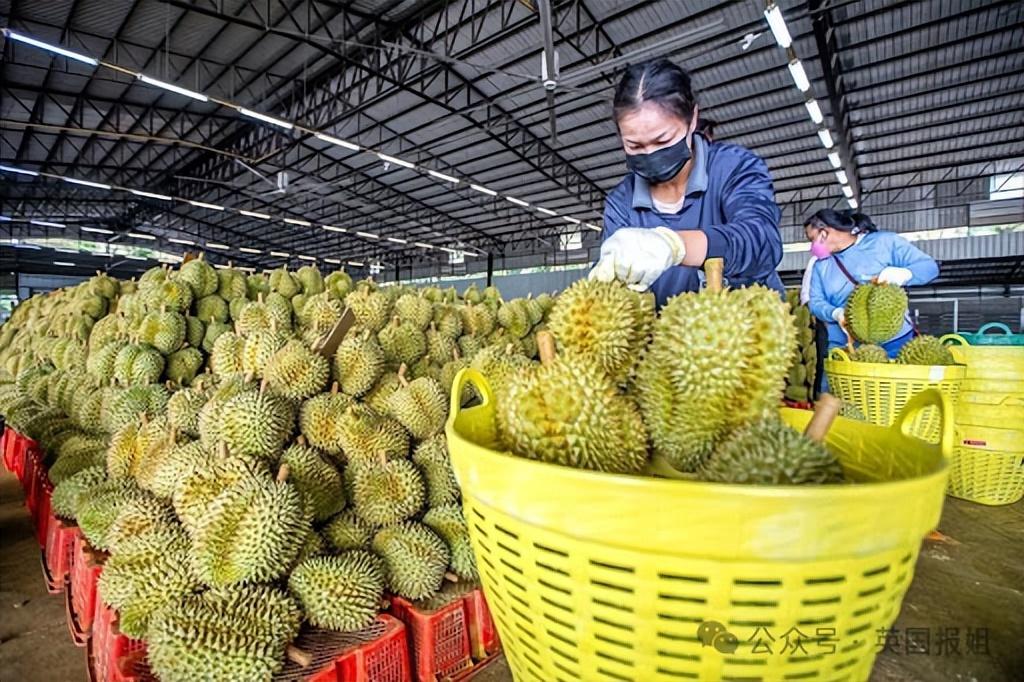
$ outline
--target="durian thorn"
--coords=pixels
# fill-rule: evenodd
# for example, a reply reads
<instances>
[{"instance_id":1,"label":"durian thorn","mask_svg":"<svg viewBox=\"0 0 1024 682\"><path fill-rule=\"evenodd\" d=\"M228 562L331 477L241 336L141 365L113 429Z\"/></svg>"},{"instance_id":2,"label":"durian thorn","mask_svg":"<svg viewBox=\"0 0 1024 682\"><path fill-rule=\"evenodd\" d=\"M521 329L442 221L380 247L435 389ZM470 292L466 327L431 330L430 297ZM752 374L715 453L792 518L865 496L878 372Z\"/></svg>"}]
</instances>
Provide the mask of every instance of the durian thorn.
<instances>
[{"instance_id":1,"label":"durian thorn","mask_svg":"<svg viewBox=\"0 0 1024 682\"><path fill-rule=\"evenodd\" d=\"M398 378L400 382L403 387L407 387L409 385L409 381L407 380L405 375L407 370L407 366L404 362L400 366L398 373Z\"/></svg>"},{"instance_id":2,"label":"durian thorn","mask_svg":"<svg viewBox=\"0 0 1024 682\"><path fill-rule=\"evenodd\" d=\"M842 407L842 401L828 393L823 393L815 404L814 413L804 432L805 437L817 443L823 442L834 420Z\"/></svg>"},{"instance_id":3,"label":"durian thorn","mask_svg":"<svg viewBox=\"0 0 1024 682\"><path fill-rule=\"evenodd\" d=\"M703 267L705 273L707 290L712 293L716 293L721 291L723 286L724 260L721 258L709 258L705 260Z\"/></svg>"},{"instance_id":4,"label":"durian thorn","mask_svg":"<svg viewBox=\"0 0 1024 682\"><path fill-rule=\"evenodd\" d=\"M282 463L279 468L276 477L276 482L285 482L290 474L290 466L286 463Z\"/></svg>"},{"instance_id":5,"label":"durian thorn","mask_svg":"<svg viewBox=\"0 0 1024 682\"><path fill-rule=\"evenodd\" d=\"M450 582L455 583L459 582L458 576L453 573L449 571L444 574L444 579Z\"/></svg>"},{"instance_id":6,"label":"durian thorn","mask_svg":"<svg viewBox=\"0 0 1024 682\"><path fill-rule=\"evenodd\" d=\"M312 665L313 659L311 654L299 648L292 644L289 644L286 649L287 658L293 662L304 668Z\"/></svg>"},{"instance_id":7,"label":"durian thorn","mask_svg":"<svg viewBox=\"0 0 1024 682\"><path fill-rule=\"evenodd\" d=\"M550 365L556 360L556 348L554 336L550 331L544 330L537 333L536 338L540 360L543 365Z\"/></svg>"},{"instance_id":8,"label":"durian thorn","mask_svg":"<svg viewBox=\"0 0 1024 682\"><path fill-rule=\"evenodd\" d=\"M245 383L247 383L251 382L255 379L255 375L253 371L249 371L244 375L244 379Z\"/></svg>"},{"instance_id":9,"label":"durian thorn","mask_svg":"<svg viewBox=\"0 0 1024 682\"><path fill-rule=\"evenodd\" d=\"M386 451L382 450L377 453L377 462L381 467L385 467L387 464L387 456Z\"/></svg>"},{"instance_id":10,"label":"durian thorn","mask_svg":"<svg viewBox=\"0 0 1024 682\"><path fill-rule=\"evenodd\" d=\"M331 390L331 394L333 395L337 395L340 389L339 384L336 380L332 383Z\"/></svg>"},{"instance_id":11,"label":"durian thorn","mask_svg":"<svg viewBox=\"0 0 1024 682\"><path fill-rule=\"evenodd\" d=\"M219 441L217 448L217 452L218 458L222 461L228 460L229 453L227 444L223 441Z\"/></svg>"}]
</instances>

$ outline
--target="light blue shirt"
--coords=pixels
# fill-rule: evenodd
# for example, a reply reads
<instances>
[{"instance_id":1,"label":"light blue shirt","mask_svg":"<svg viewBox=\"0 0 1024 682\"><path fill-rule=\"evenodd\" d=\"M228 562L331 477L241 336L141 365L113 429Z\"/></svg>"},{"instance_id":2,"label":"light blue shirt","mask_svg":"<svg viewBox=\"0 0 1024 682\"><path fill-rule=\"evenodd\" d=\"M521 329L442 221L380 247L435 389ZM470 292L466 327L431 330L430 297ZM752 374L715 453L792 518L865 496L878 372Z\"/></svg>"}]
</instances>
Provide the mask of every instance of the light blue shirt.
<instances>
[{"instance_id":1,"label":"light blue shirt","mask_svg":"<svg viewBox=\"0 0 1024 682\"><path fill-rule=\"evenodd\" d=\"M813 314L827 324L830 347L845 345L847 341L845 331L832 318L834 310L843 306L855 287L838 266L835 259L840 259L851 275L860 283L868 282L887 267L901 267L911 270L912 278L905 286L924 285L935 279L938 274L938 267L934 259L897 234L889 232L876 232L867 234L856 243L843 251L825 259L819 260L814 264L810 289L810 308ZM893 338L897 338L906 334L912 329L908 317L902 328Z\"/></svg>"}]
</instances>

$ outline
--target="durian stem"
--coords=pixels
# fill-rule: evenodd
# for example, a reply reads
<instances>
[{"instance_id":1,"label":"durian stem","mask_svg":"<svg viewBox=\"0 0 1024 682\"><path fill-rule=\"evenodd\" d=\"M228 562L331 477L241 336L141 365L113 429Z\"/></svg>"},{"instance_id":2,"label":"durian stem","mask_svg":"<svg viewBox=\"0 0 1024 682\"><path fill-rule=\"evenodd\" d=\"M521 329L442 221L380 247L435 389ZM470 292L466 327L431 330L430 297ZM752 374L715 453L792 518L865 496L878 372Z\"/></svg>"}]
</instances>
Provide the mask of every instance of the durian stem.
<instances>
[{"instance_id":1,"label":"durian stem","mask_svg":"<svg viewBox=\"0 0 1024 682\"><path fill-rule=\"evenodd\" d=\"M540 360L543 365L550 365L556 360L556 348L554 336L550 331L545 330L537 333L536 338Z\"/></svg>"},{"instance_id":2,"label":"durian stem","mask_svg":"<svg viewBox=\"0 0 1024 682\"><path fill-rule=\"evenodd\" d=\"M228 459L229 454L227 445L224 441L220 441L218 444L217 452L219 460L224 461Z\"/></svg>"},{"instance_id":3,"label":"durian stem","mask_svg":"<svg viewBox=\"0 0 1024 682\"><path fill-rule=\"evenodd\" d=\"M282 482L286 481L290 474L290 468L287 463L283 463L280 467L276 476L276 482Z\"/></svg>"},{"instance_id":4,"label":"durian stem","mask_svg":"<svg viewBox=\"0 0 1024 682\"><path fill-rule=\"evenodd\" d=\"M288 659L302 667L309 667L312 663L313 658L311 654L291 644L289 644L286 649L286 655Z\"/></svg>"},{"instance_id":5,"label":"durian stem","mask_svg":"<svg viewBox=\"0 0 1024 682\"><path fill-rule=\"evenodd\" d=\"M398 377L400 382L403 387L407 387L409 385L409 381L407 380L405 375L407 370L407 366L404 362L400 366L398 373Z\"/></svg>"},{"instance_id":6,"label":"durian stem","mask_svg":"<svg viewBox=\"0 0 1024 682\"><path fill-rule=\"evenodd\" d=\"M339 391L339 383L336 381L332 383L331 390L331 394L333 395L337 395Z\"/></svg>"},{"instance_id":7,"label":"durian stem","mask_svg":"<svg viewBox=\"0 0 1024 682\"><path fill-rule=\"evenodd\" d=\"M709 258L705 260L703 267L706 278L706 289L712 293L716 293L721 291L723 287L724 261L722 258Z\"/></svg>"},{"instance_id":8,"label":"durian stem","mask_svg":"<svg viewBox=\"0 0 1024 682\"><path fill-rule=\"evenodd\" d=\"M459 582L458 576L453 573L449 571L444 574L444 579L450 582L455 583Z\"/></svg>"},{"instance_id":9,"label":"durian stem","mask_svg":"<svg viewBox=\"0 0 1024 682\"><path fill-rule=\"evenodd\" d=\"M839 323L842 329L846 335L847 339L847 346L848 352L851 356L855 349L854 342L854 338L849 329L846 323L845 318Z\"/></svg>"},{"instance_id":10,"label":"durian stem","mask_svg":"<svg viewBox=\"0 0 1024 682\"><path fill-rule=\"evenodd\" d=\"M296 439L296 443L301 446L306 446L307 442L305 436L300 434Z\"/></svg>"},{"instance_id":11,"label":"durian stem","mask_svg":"<svg viewBox=\"0 0 1024 682\"><path fill-rule=\"evenodd\" d=\"M842 401L830 394L826 393L821 395L815 406L814 413L804 432L805 437L817 443L823 442L833 422L841 409Z\"/></svg>"},{"instance_id":12,"label":"durian stem","mask_svg":"<svg viewBox=\"0 0 1024 682\"><path fill-rule=\"evenodd\" d=\"M266 378L264 378L261 382L259 390L259 392L261 396L265 394L266 388L268 383Z\"/></svg>"}]
</instances>

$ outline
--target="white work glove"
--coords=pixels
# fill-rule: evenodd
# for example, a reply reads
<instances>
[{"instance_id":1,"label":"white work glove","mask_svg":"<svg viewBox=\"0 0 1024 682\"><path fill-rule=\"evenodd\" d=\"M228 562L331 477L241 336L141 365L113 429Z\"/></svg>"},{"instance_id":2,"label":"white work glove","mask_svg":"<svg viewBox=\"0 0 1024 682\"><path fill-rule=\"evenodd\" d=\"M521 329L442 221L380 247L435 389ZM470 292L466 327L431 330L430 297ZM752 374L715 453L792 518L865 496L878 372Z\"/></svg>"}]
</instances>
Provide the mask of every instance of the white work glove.
<instances>
[{"instance_id":1,"label":"white work glove","mask_svg":"<svg viewBox=\"0 0 1024 682\"><path fill-rule=\"evenodd\" d=\"M843 307L838 307L834 309L832 315L832 319L837 323L841 325L845 322L845 312Z\"/></svg>"},{"instance_id":2,"label":"white work glove","mask_svg":"<svg viewBox=\"0 0 1024 682\"><path fill-rule=\"evenodd\" d=\"M898 286L902 286L912 279L913 274L910 269L899 267L891 267L886 267L878 274L877 279L878 283L885 284L893 284Z\"/></svg>"},{"instance_id":3,"label":"white work glove","mask_svg":"<svg viewBox=\"0 0 1024 682\"><path fill-rule=\"evenodd\" d=\"M589 275L590 279L601 281L621 280L635 291L646 291L669 267L681 263L686 253L685 244L677 233L665 227L647 228L628 227L617 230L602 244L599 261Z\"/></svg>"}]
</instances>

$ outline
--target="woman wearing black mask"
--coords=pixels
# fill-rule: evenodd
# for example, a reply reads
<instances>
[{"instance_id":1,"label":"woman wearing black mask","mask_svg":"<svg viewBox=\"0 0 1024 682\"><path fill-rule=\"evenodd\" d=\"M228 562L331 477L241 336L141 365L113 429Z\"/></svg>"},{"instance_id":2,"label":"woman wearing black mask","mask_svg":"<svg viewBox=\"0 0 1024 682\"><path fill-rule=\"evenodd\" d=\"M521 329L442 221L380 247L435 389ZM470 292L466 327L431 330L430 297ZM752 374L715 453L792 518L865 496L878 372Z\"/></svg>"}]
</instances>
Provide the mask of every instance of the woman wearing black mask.
<instances>
[{"instance_id":1,"label":"woman wearing black mask","mask_svg":"<svg viewBox=\"0 0 1024 682\"><path fill-rule=\"evenodd\" d=\"M687 71L664 58L628 67L618 86L614 100L614 114L630 173L606 198L601 256L590 277L602 280L620 279L638 290L652 289L660 306L677 293L699 289L698 270L707 257L722 257L725 261L725 273L732 287L759 283L783 291L781 281L775 269L782 255L778 208L766 163L746 148L710 141L701 134L698 108Z\"/></svg>"}]
</instances>

